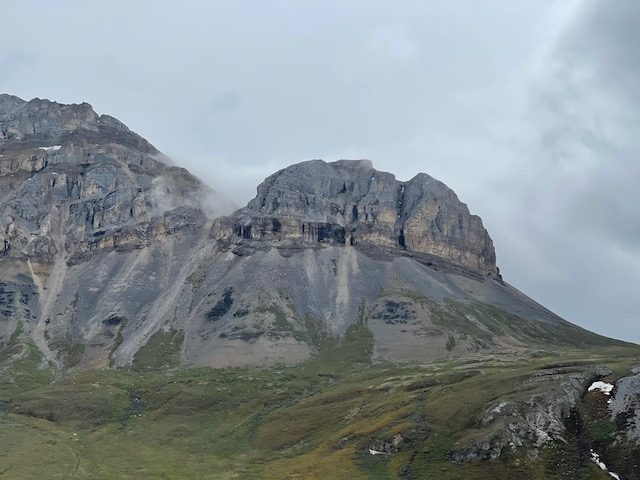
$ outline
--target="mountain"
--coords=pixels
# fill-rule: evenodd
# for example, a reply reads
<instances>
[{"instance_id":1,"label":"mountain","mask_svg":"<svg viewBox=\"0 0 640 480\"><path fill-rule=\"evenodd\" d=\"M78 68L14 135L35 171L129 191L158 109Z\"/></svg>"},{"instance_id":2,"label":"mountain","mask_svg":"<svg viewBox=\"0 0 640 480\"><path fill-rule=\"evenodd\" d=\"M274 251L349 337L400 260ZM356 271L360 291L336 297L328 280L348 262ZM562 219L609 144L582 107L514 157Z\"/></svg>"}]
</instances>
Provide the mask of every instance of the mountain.
<instances>
[{"instance_id":1,"label":"mountain","mask_svg":"<svg viewBox=\"0 0 640 480\"><path fill-rule=\"evenodd\" d=\"M130 318L130 329L138 327L133 320L142 318L149 304L162 298L172 276L177 275L192 250L206 234L207 217L229 208L230 202L217 194L184 169L174 166L150 144L112 117L96 114L88 104L68 105L37 99L28 102L4 94L0 100L0 258L3 266L1 277L5 320L0 330L0 339L6 342L20 322L46 356L61 367L74 365L81 360L88 367L108 364L108 354L119 331Z\"/></svg>"},{"instance_id":2,"label":"mountain","mask_svg":"<svg viewBox=\"0 0 640 480\"><path fill-rule=\"evenodd\" d=\"M0 425L17 425L5 451L24 479L31 477L12 453L35 424L56 439L76 428L91 435L76 456L91 459L85 470L74 467L77 478L110 478L101 469L109 462L90 453L104 441L130 441L113 430L145 425L143 413L170 429L150 436L148 462L169 452L161 445L182 428L190 437L204 439L224 471L259 471L256 477L283 478L280 469L332 476L315 456L328 455L352 475L373 478L420 478L439 470L448 472L442 478L482 478L488 472L521 471L533 478L555 478L569 473L597 479L598 466L588 458L592 449L624 478L640 478L636 463L640 426L638 413L640 348L596 335L560 318L505 282L499 272L492 240L482 224L446 185L422 173L403 183L366 160L306 161L276 172L258 186L256 197L239 210L113 117L96 114L89 104L70 105L0 94L0 416ZM223 460L226 443L243 451L235 466ZM615 383L613 394L587 389L595 380ZM217 434L209 438L201 428L205 418ZM196 367L235 367L221 370Z\"/></svg>"}]
</instances>

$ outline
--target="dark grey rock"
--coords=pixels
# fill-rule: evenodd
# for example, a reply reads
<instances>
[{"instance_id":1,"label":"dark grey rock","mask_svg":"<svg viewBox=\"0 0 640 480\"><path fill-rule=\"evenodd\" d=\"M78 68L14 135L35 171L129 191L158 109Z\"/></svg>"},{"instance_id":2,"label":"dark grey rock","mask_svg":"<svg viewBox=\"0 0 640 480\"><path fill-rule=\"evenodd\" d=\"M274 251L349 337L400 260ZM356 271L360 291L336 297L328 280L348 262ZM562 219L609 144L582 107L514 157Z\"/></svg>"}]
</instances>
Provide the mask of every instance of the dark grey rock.
<instances>
[{"instance_id":1,"label":"dark grey rock","mask_svg":"<svg viewBox=\"0 0 640 480\"><path fill-rule=\"evenodd\" d=\"M149 142L131 131L117 119L107 115L98 115L88 103L66 105L37 98L27 102L9 95L1 95L0 103L0 151L28 147L44 147L62 145L71 141L77 144L84 141L96 144L116 143L149 154L159 153Z\"/></svg>"},{"instance_id":2,"label":"dark grey rock","mask_svg":"<svg viewBox=\"0 0 640 480\"><path fill-rule=\"evenodd\" d=\"M630 440L640 444L640 373L635 373L635 375L621 378L615 384L609 404L609 409L613 418L626 418L625 422L618 422L623 425L622 433ZM633 366L632 371L637 369Z\"/></svg>"}]
</instances>

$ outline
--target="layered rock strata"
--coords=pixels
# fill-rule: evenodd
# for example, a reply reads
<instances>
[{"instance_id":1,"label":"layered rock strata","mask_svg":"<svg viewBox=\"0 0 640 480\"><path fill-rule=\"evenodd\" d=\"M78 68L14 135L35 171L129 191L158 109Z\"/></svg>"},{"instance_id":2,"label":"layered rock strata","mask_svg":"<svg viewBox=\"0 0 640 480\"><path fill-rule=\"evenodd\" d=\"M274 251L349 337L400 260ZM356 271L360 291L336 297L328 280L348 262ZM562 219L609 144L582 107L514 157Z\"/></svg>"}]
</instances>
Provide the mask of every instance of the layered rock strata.
<instances>
[{"instance_id":1,"label":"layered rock strata","mask_svg":"<svg viewBox=\"0 0 640 480\"><path fill-rule=\"evenodd\" d=\"M173 166L148 142L113 117L96 114L89 104L68 105L37 99L28 102L3 94L0 99L0 252L2 256L26 258L39 263L51 263L57 253L64 252L69 260L93 250L141 248L158 235L169 234L182 228L198 228L204 224L203 204L209 203L216 194L184 169Z\"/></svg>"},{"instance_id":2,"label":"layered rock strata","mask_svg":"<svg viewBox=\"0 0 640 480\"><path fill-rule=\"evenodd\" d=\"M213 236L217 239L238 238L270 242L297 243L319 243L355 246L382 246L432 255L463 266L481 274L497 276L498 272L493 244L479 217L471 214L468 209L446 185L423 173L406 182L398 181L392 174L375 170L368 160L350 161L345 160L329 163L320 160L313 160L288 167L268 177L257 189L257 195L247 206L228 218L219 219L213 227Z\"/></svg>"}]
</instances>

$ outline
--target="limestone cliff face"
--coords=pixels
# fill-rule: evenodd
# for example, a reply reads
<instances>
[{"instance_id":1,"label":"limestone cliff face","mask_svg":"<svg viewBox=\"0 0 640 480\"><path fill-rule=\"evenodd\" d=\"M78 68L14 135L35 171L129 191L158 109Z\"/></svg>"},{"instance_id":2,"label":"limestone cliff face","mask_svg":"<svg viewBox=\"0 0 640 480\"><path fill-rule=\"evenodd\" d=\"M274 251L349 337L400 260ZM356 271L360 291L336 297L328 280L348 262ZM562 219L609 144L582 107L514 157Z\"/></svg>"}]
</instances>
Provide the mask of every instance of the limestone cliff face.
<instances>
[{"instance_id":1,"label":"limestone cliff face","mask_svg":"<svg viewBox=\"0 0 640 480\"><path fill-rule=\"evenodd\" d=\"M17 258L29 258L31 262L52 263L56 254L63 253L68 261L76 261L92 250L141 248L157 235L169 234L179 229L200 227L205 223L201 205L215 194L184 169L169 165L154 147L117 120L106 115L98 116L88 104L68 105L37 99L28 102L3 94L0 98L0 237L0 255Z\"/></svg>"},{"instance_id":2,"label":"limestone cliff face","mask_svg":"<svg viewBox=\"0 0 640 480\"><path fill-rule=\"evenodd\" d=\"M236 237L261 241L327 243L341 245L383 246L432 255L463 266L481 274L498 275L493 244L479 217L470 214L468 209L446 185L423 173L406 182L400 182L390 173L376 171L368 160L328 162L313 160L288 167L270 176L258 187L257 195L248 205L229 218L221 219L213 227L213 234L217 239Z\"/></svg>"},{"instance_id":3,"label":"limestone cliff face","mask_svg":"<svg viewBox=\"0 0 640 480\"><path fill-rule=\"evenodd\" d=\"M81 139L94 144L116 143L148 154L160 153L147 141L127 128L123 123L108 115L98 115L88 103L66 105L37 98L27 102L15 96L0 94L0 149L7 150L14 148L37 147L49 145L61 145L72 139L76 144Z\"/></svg>"}]
</instances>

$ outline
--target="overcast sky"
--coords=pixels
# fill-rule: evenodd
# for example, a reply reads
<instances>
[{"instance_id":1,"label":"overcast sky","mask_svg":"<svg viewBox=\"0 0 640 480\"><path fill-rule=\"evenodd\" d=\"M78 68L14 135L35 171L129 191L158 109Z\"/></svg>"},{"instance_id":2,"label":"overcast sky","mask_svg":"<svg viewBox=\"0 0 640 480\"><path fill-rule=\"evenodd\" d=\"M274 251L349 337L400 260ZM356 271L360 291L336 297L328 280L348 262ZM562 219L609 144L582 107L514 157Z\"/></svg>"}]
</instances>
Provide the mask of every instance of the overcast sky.
<instances>
[{"instance_id":1,"label":"overcast sky","mask_svg":"<svg viewBox=\"0 0 640 480\"><path fill-rule=\"evenodd\" d=\"M495 242L499 265L506 281L573 323L609 336L640 343L640 134L640 2L636 0L403 0L296 0L70 1L0 0L4 20L0 61L0 91L27 99L39 97L66 103L90 102L97 112L113 115L241 206L254 196L257 184L269 174L292 163L310 159L370 158L377 169L393 172L402 181L424 171L448 184L482 220Z\"/></svg>"}]
</instances>

